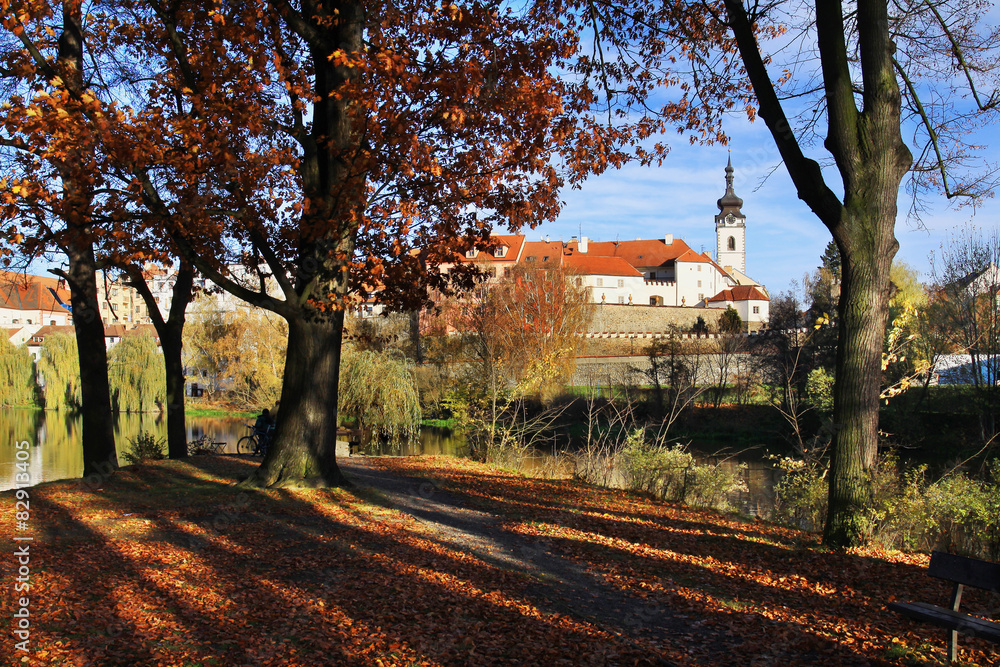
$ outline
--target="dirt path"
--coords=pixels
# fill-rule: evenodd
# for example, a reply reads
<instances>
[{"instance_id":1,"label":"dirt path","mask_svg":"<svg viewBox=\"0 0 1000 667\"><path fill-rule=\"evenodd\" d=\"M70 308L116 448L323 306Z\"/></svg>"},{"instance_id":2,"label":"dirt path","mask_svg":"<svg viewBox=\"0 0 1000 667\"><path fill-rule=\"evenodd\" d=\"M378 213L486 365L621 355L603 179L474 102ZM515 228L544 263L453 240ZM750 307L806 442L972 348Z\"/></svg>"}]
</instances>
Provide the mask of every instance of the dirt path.
<instances>
[{"instance_id":1,"label":"dirt path","mask_svg":"<svg viewBox=\"0 0 1000 667\"><path fill-rule=\"evenodd\" d=\"M700 630L698 621L661 606L625 594L570 560L554 552L546 541L533 540L503 528L504 518L497 514L472 508L460 497L442 490L429 480L400 475L380 467L375 458L353 457L340 462L342 469L357 486L356 492L374 495L388 506L412 516L429 536L448 548L472 554L491 565L531 577L530 594L531 602L541 609L585 620L606 631L624 638L643 639L655 643L679 635L691 635L702 650L713 645L718 638L713 631ZM664 660L658 664L674 664Z\"/></svg>"}]
</instances>

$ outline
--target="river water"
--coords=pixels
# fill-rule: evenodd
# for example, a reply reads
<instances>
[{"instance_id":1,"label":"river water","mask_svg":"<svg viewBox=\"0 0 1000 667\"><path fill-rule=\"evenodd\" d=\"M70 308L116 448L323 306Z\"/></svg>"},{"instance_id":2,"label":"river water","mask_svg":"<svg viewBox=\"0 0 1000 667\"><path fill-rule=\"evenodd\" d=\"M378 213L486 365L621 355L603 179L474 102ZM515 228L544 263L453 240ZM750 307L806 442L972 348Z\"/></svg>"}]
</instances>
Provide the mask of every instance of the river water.
<instances>
[{"instance_id":1,"label":"river water","mask_svg":"<svg viewBox=\"0 0 1000 667\"><path fill-rule=\"evenodd\" d=\"M81 419L61 412L8 408L0 410L0 490L14 489L17 473L27 470L31 484L62 479L74 479L82 476L83 462L80 444ZM745 478L747 491L732 499L735 505L750 515L768 511L773 504L773 488L778 473L766 461L744 459L722 461L720 465L733 468L743 462L747 467ZM225 452L235 453L236 442L248 432L248 419L243 417L202 417L188 416L186 420L188 442L207 434L214 440L226 443ZM376 453L394 455L438 455L465 456L467 452L464 440L445 429L424 427L419 441L394 449L388 449ZM157 439L166 438L166 417L157 413L118 415L115 420L116 447L120 457L128 449L130 440L142 432L151 432ZM567 457L548 452L536 452L520 460L518 469L526 475L536 477L572 477L575 471L574 464ZM712 459L698 456L699 463ZM24 442L29 443L19 449L17 445Z\"/></svg>"},{"instance_id":2,"label":"river water","mask_svg":"<svg viewBox=\"0 0 1000 667\"><path fill-rule=\"evenodd\" d=\"M15 488L15 473L27 470L31 484L54 480L79 478L82 474L83 460L80 439L82 419L56 411L5 408L0 410L0 490ZM243 417L204 417L188 416L186 420L187 440L192 441L207 433L215 441L226 443L225 452L234 453L237 441L248 433L248 424L253 420ZM158 439L166 439L166 418L158 413L118 414L115 419L116 448L121 462L122 451L128 451L130 441L142 432L150 432ZM442 429L425 428L420 442L396 452L384 452L406 455L421 454L464 455L464 442ZM28 442L28 447L17 448L17 443Z\"/></svg>"}]
</instances>

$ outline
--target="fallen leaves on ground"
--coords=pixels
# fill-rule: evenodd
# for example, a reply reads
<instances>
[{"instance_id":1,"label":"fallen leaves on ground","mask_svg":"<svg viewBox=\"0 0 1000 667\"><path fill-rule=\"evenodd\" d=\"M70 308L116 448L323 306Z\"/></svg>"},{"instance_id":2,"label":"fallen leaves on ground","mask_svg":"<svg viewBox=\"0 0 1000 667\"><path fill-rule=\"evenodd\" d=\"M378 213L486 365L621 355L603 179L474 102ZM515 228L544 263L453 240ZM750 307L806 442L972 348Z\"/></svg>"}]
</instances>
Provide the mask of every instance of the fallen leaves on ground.
<instances>
[{"instance_id":1,"label":"fallen leaves on ground","mask_svg":"<svg viewBox=\"0 0 1000 667\"><path fill-rule=\"evenodd\" d=\"M927 556L872 550L824 551L810 534L680 507L567 480L533 480L461 459L425 457L378 459L371 464L400 475L434 481L435 489L494 518L492 525L509 541L531 546L525 558L572 563L601 584L592 590L594 614L576 596L570 607L553 600L562 585L543 568L522 569L440 538L433 526L353 489L242 491L231 482L251 471L251 464L235 457L205 457L125 469L95 491L70 480L32 488L30 528L31 542L30 664L99 665L463 665L810 664L920 664L942 660L945 632L899 618L885 609L887 601L907 599L946 603L949 589L925 575ZM962 659L980 665L997 664L992 645L962 637ZM626 601L613 623L599 603L604 590ZM14 577L15 558L0 558L5 588ZM23 656L6 650L12 643L8 630L2 655L13 665ZM14 595L2 596L4 618L12 618ZM0 527L4 542L12 545L13 520ZM962 607L980 604L970 591Z\"/></svg>"}]
</instances>

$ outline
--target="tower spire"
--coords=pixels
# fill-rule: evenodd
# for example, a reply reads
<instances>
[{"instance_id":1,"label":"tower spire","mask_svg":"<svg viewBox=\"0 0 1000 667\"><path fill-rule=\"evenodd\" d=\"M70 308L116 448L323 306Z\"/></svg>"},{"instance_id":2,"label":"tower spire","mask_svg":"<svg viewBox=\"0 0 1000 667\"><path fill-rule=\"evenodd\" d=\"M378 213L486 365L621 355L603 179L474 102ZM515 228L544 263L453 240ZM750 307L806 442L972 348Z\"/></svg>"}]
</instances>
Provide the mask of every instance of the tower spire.
<instances>
[{"instance_id":1,"label":"tower spire","mask_svg":"<svg viewBox=\"0 0 1000 667\"><path fill-rule=\"evenodd\" d=\"M721 212L727 208L733 208L738 209L742 208L743 200L736 195L734 191L733 180L734 170L732 166L730 154L725 173L726 171L726 183L727 187L726 192L723 197L718 200L717 204Z\"/></svg>"}]
</instances>

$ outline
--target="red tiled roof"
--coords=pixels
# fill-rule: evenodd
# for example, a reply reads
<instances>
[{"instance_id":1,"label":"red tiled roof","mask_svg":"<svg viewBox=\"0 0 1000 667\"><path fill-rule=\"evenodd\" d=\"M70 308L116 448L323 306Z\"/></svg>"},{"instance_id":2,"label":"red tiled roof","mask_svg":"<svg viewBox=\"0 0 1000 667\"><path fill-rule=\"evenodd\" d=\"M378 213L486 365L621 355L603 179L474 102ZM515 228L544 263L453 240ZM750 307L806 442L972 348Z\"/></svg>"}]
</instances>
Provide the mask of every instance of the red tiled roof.
<instances>
[{"instance_id":1,"label":"red tiled roof","mask_svg":"<svg viewBox=\"0 0 1000 667\"><path fill-rule=\"evenodd\" d=\"M464 253L455 252L455 259L459 262L475 262L479 261L502 262L516 262L521 252L522 247L525 243L525 237L522 235L491 235L491 242L497 246L507 246L507 251L503 257L496 257L494 252L480 251L475 258L466 257Z\"/></svg>"},{"instance_id":2,"label":"red tiled roof","mask_svg":"<svg viewBox=\"0 0 1000 667\"><path fill-rule=\"evenodd\" d=\"M525 242L523 251L521 257L521 262L533 261L537 263L550 262L561 263L563 255L563 246L562 242L552 242L540 241L538 242Z\"/></svg>"},{"instance_id":3,"label":"red tiled roof","mask_svg":"<svg viewBox=\"0 0 1000 667\"><path fill-rule=\"evenodd\" d=\"M61 281L56 277L40 276L4 271L0 271L0 307L18 310L36 310L65 313L70 312L63 305L69 306L70 301L70 290L60 288Z\"/></svg>"},{"instance_id":4,"label":"red tiled roof","mask_svg":"<svg viewBox=\"0 0 1000 667\"><path fill-rule=\"evenodd\" d=\"M37 338L43 340L46 336L61 334L75 336L75 328L71 325L44 325L35 332L31 337L33 341Z\"/></svg>"},{"instance_id":5,"label":"red tiled roof","mask_svg":"<svg viewBox=\"0 0 1000 667\"><path fill-rule=\"evenodd\" d=\"M611 257L589 256L589 254L575 254L564 256L564 263L584 275L604 275L638 277L643 275L625 260L618 257Z\"/></svg>"},{"instance_id":6,"label":"red tiled roof","mask_svg":"<svg viewBox=\"0 0 1000 667\"><path fill-rule=\"evenodd\" d=\"M644 267L663 266L675 261L687 252L691 252L697 256L683 240L674 238L671 244L665 243L664 239L611 242L588 242L588 248L586 253L579 253L579 243L573 240L567 244L567 248L575 255L610 257L618 257L635 267ZM700 261L698 260L684 260L688 261Z\"/></svg>"},{"instance_id":7,"label":"red tiled roof","mask_svg":"<svg viewBox=\"0 0 1000 667\"><path fill-rule=\"evenodd\" d=\"M709 302L730 302L754 300L763 301L769 301L769 298L755 286L751 285L739 285L722 291L707 300Z\"/></svg>"},{"instance_id":8,"label":"red tiled roof","mask_svg":"<svg viewBox=\"0 0 1000 667\"><path fill-rule=\"evenodd\" d=\"M112 324L105 327L105 331L104 333L105 337L119 337L119 338L125 334L127 330L126 326L122 324Z\"/></svg>"},{"instance_id":9,"label":"red tiled roof","mask_svg":"<svg viewBox=\"0 0 1000 667\"><path fill-rule=\"evenodd\" d=\"M148 335L158 342L159 338L155 327L151 324L138 324L135 328L124 331L121 335L124 336L129 336ZM120 325L111 325L114 326L122 326Z\"/></svg>"}]
</instances>

